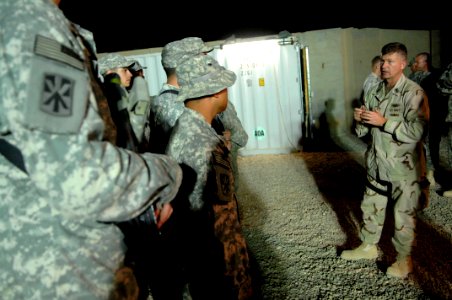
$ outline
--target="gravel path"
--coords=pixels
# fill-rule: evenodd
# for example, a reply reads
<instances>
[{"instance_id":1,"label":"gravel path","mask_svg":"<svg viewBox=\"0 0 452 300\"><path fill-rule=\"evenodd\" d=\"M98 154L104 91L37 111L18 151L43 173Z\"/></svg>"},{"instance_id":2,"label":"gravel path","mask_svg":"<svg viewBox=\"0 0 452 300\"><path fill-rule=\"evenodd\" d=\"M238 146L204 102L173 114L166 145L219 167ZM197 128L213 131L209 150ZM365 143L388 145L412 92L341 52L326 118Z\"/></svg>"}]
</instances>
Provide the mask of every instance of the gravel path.
<instances>
[{"instance_id":1,"label":"gravel path","mask_svg":"<svg viewBox=\"0 0 452 300\"><path fill-rule=\"evenodd\" d=\"M240 183L238 194L243 229L252 254L263 299L452 299L452 199L443 197L431 189L430 207L420 213L417 228L417 245L413 252L414 272L406 279L387 278L385 274L386 269L395 259L396 253L391 243L393 225L390 209L379 246L380 252L377 261L346 261L339 258L341 250L359 245L358 233L361 216L360 205L363 192L365 173L363 168L356 159L358 153L339 151L333 152L302 152L284 155L262 155L239 157Z\"/></svg>"}]
</instances>

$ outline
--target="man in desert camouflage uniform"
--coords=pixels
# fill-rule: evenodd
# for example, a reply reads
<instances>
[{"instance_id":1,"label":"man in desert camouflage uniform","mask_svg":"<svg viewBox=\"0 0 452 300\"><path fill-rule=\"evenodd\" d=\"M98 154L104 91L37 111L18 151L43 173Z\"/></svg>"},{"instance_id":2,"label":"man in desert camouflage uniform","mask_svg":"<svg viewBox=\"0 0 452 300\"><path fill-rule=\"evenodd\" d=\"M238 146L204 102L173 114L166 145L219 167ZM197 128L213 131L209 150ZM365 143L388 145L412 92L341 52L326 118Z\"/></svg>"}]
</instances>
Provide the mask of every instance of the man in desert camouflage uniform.
<instances>
[{"instance_id":1,"label":"man in desert camouflage uniform","mask_svg":"<svg viewBox=\"0 0 452 300\"><path fill-rule=\"evenodd\" d=\"M160 208L174 198L181 181L181 170L177 163L169 157L151 154L138 155L102 140L105 127L97 97L101 95L87 56L86 41L82 41L83 32L78 32L51 0L24 1L2 0L0 4L0 225L0 283L1 299L108 299L114 288L114 273L121 265L125 251L120 230L113 223L135 218L153 204ZM162 212L157 218L161 222L169 215Z\"/></svg>"},{"instance_id":2,"label":"man in desert camouflage uniform","mask_svg":"<svg viewBox=\"0 0 452 300\"><path fill-rule=\"evenodd\" d=\"M183 187L188 180L194 185L185 196L189 207L189 211L183 227L185 231L180 242L184 245L189 245L184 263L191 295L193 299L251 299L253 292L251 283L249 259L246 242L242 233L238 215L238 210L233 183L234 179L230 159L230 154L224 135L218 134L212 126L215 116L225 110L228 104L228 88L234 84L236 77L234 73L222 67L210 56L200 54L189 59L177 67L177 74L180 86L180 92L177 97L177 101L183 102L186 108L178 119L172 132L167 149L167 154L175 158L180 164L193 171L191 176L185 171Z\"/></svg>"},{"instance_id":3,"label":"man in desert camouflage uniform","mask_svg":"<svg viewBox=\"0 0 452 300\"><path fill-rule=\"evenodd\" d=\"M395 232L392 241L398 254L396 262L388 268L386 274L393 277L405 278L412 270L411 252L415 237L416 213L419 207L420 186L419 181L421 171L417 149L426 129L428 118L428 107L424 100L424 92L420 86L403 75L403 70L407 64L407 48L401 43L389 43L382 48L382 65L381 74L383 81L369 90L365 96L365 105L354 110L354 118L358 123L356 127L356 133L360 138L369 132L373 138L366 153L366 165L368 181L361 207L363 214L363 225L360 236L362 243L357 249L343 251L341 257L348 260L373 259L378 257L377 243L380 239L383 227L388 199L394 203Z\"/></svg>"},{"instance_id":4,"label":"man in desert camouflage uniform","mask_svg":"<svg viewBox=\"0 0 452 300\"><path fill-rule=\"evenodd\" d=\"M448 127L448 141L449 145L448 154L448 159L449 167L452 163L452 62L442 74L438 81L437 86L440 92L448 97L448 113L445 121ZM452 190L448 190L443 193L444 197L452 198Z\"/></svg>"}]
</instances>

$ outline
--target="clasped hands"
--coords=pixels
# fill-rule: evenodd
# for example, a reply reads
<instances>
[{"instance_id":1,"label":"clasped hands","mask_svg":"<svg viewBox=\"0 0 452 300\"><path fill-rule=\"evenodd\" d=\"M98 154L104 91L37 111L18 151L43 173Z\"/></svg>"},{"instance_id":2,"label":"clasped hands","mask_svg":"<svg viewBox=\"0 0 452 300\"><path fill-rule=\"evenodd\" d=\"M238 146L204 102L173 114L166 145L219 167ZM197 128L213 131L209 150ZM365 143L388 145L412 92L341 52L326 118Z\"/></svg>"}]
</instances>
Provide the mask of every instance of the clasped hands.
<instances>
[{"instance_id":1,"label":"clasped hands","mask_svg":"<svg viewBox=\"0 0 452 300\"><path fill-rule=\"evenodd\" d=\"M381 115L381 113L377 110L372 111L368 110L367 110L365 106L361 106L360 108L355 108L354 111L354 119L358 122L365 124L367 124L380 127L385 125L384 124L386 123L387 119Z\"/></svg>"}]
</instances>

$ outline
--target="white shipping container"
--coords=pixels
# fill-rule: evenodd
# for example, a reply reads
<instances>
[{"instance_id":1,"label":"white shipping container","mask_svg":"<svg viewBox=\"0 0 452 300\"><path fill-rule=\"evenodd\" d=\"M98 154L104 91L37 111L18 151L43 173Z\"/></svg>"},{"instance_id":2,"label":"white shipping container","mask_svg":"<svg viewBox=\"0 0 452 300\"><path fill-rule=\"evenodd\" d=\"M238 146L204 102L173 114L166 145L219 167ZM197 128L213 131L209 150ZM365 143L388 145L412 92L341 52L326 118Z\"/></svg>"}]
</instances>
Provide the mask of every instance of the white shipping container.
<instances>
[{"instance_id":1,"label":"white shipping container","mask_svg":"<svg viewBox=\"0 0 452 300\"><path fill-rule=\"evenodd\" d=\"M271 154L287 153L301 149L300 143L302 136L302 125L304 121L304 112L300 47L297 43L281 44L279 39L264 40L227 44L217 47L209 54L216 58L220 64L235 72L237 76L237 81L229 90L229 100L234 103L239 117L249 137L248 144L240 150L240 155ZM166 76L161 65L161 54L156 52L151 54L128 55L128 58L137 59L142 65L147 67L145 73L151 95L156 95L166 80Z\"/></svg>"}]
</instances>

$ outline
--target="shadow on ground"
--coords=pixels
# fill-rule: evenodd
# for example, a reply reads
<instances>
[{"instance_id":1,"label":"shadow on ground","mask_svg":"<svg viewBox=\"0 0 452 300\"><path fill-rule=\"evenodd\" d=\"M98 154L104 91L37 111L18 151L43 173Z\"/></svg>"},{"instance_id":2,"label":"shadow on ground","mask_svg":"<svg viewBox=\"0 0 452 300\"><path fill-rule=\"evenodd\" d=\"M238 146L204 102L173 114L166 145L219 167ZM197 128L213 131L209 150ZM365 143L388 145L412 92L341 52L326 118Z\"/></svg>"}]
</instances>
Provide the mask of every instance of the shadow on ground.
<instances>
[{"instance_id":1,"label":"shadow on ground","mask_svg":"<svg viewBox=\"0 0 452 300\"><path fill-rule=\"evenodd\" d=\"M240 215L243 215L243 211L254 212L254 216L249 216L245 219L241 218L242 228L247 241L251 265L253 281L254 296L252 300L256 300L265 299L264 294L267 294L263 287L268 286L272 286L272 292L275 291L280 295L280 299L286 299L286 291L282 287L286 279L280 275L285 271L278 257L273 250L274 245L270 242L269 235L264 233L260 228L266 219L266 215L265 206L257 194L251 190L245 180L241 180L239 190L237 193ZM272 273L278 273L276 277L272 276Z\"/></svg>"},{"instance_id":2,"label":"shadow on ground","mask_svg":"<svg viewBox=\"0 0 452 300\"><path fill-rule=\"evenodd\" d=\"M338 256L345 249L354 248L360 244L359 235L359 230L362 219L360 205L364 190L366 174L364 168L353 159L351 154L329 143L320 147L310 147L302 156L314 177L320 191L325 199L337 215L338 221L347 238L344 244L337 246ZM426 297L434 299L452 299L452 250L451 236L436 226L434 218L430 220L423 217L423 212L420 211L416 229L417 234L416 244L412 254L414 266L414 272L410 275L409 279L414 281L424 292ZM391 241L394 230L392 204L388 204L386 220L381 238L378 245L383 254L377 262L377 266L383 273L395 261L396 253ZM319 165L318 161L329 161L328 165ZM318 159L320 155L326 156L326 159ZM341 151L340 156L336 151Z\"/></svg>"}]
</instances>

